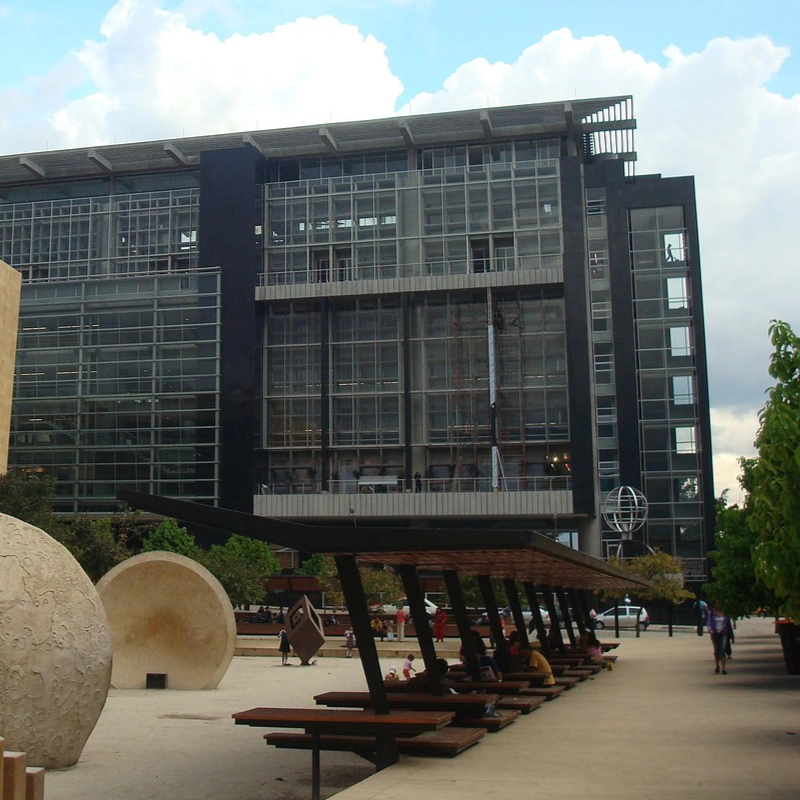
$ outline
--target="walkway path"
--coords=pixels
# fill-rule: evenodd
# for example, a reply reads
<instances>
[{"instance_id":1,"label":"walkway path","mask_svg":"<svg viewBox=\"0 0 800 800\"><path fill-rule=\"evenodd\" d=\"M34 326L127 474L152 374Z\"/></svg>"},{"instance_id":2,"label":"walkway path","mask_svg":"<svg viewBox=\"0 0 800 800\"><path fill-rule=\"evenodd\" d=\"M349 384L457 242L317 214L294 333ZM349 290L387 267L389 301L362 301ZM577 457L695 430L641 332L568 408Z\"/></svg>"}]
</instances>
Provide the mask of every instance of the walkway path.
<instances>
[{"instance_id":1,"label":"walkway path","mask_svg":"<svg viewBox=\"0 0 800 800\"><path fill-rule=\"evenodd\" d=\"M322 757L323 796L339 793L336 800L464 800L504 797L539 796L553 800L588 797L592 800L683 800L796 800L800 795L800 676L786 676L778 640L768 619L740 622L728 676L714 675L710 641L685 630L670 639L665 632L647 631L639 640L624 634L616 668L578 686L451 761L403 757L400 763L376 775L369 764L351 753L324 753ZM273 658L236 657L218 690L193 692L112 690L98 725L76 767L46 774L47 800L308 800L311 755L301 751L277 751L265 746L258 729L233 726L230 713L258 705L312 705L314 693L365 688L358 659L322 658L315 667L283 667ZM399 662L384 659L385 669Z\"/></svg>"}]
</instances>

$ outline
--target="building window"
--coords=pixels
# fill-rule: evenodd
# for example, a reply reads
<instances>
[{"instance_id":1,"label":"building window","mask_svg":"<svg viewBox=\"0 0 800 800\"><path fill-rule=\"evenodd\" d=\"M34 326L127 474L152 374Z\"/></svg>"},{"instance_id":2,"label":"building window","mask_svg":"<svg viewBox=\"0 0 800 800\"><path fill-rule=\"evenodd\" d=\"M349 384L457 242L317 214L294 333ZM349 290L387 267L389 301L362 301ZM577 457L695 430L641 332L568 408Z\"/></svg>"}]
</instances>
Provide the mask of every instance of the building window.
<instances>
[{"instance_id":1,"label":"building window","mask_svg":"<svg viewBox=\"0 0 800 800\"><path fill-rule=\"evenodd\" d=\"M684 427L675 427L675 452L678 454L693 454L697 452L696 433L694 425Z\"/></svg>"},{"instance_id":2,"label":"building window","mask_svg":"<svg viewBox=\"0 0 800 800\"><path fill-rule=\"evenodd\" d=\"M691 356L689 329L686 325L680 327L674 327L669 329L670 339L670 355L674 357L682 357Z\"/></svg>"},{"instance_id":3,"label":"building window","mask_svg":"<svg viewBox=\"0 0 800 800\"><path fill-rule=\"evenodd\" d=\"M670 310L683 309L688 309L688 303L687 284L685 276L666 279L668 307Z\"/></svg>"},{"instance_id":4,"label":"building window","mask_svg":"<svg viewBox=\"0 0 800 800\"><path fill-rule=\"evenodd\" d=\"M672 377L673 401L675 405L690 405L694 403L693 388L693 381L691 376L682 375Z\"/></svg>"}]
</instances>

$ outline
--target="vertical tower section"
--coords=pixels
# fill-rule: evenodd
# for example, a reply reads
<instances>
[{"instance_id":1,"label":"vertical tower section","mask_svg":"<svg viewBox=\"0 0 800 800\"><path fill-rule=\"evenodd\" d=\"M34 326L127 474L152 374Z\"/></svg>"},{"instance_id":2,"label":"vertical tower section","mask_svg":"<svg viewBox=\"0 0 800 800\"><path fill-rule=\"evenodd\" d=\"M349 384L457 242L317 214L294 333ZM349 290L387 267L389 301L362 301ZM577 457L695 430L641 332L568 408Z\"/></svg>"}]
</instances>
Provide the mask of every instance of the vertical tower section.
<instances>
[{"instance_id":1,"label":"vertical tower section","mask_svg":"<svg viewBox=\"0 0 800 800\"><path fill-rule=\"evenodd\" d=\"M255 311L255 287L259 265L256 248L256 226L261 223L258 217L259 176L262 159L255 149L247 147L202 152L200 172L200 243L199 258L201 266L219 266L221 273L220 422L220 484L219 503L222 507L245 512L252 512L255 417L255 351L257 344L257 321Z\"/></svg>"},{"instance_id":2,"label":"vertical tower section","mask_svg":"<svg viewBox=\"0 0 800 800\"><path fill-rule=\"evenodd\" d=\"M620 480L644 491L650 509L643 542L681 559L687 580L701 580L707 577L706 555L713 542L713 493L709 403L694 181L690 178L663 178L658 175L639 176L633 181L616 180L606 172L609 210L615 221L611 244L614 251L612 285L616 387L619 423Z\"/></svg>"}]
</instances>

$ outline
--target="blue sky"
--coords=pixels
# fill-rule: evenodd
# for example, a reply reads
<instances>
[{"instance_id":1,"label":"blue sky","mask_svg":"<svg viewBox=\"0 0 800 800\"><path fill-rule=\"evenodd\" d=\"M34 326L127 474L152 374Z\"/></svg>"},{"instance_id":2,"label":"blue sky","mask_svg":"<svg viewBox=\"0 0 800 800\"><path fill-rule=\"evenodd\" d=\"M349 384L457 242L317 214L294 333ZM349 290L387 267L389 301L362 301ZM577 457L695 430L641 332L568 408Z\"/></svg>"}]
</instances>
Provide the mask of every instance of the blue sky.
<instances>
[{"instance_id":1,"label":"blue sky","mask_svg":"<svg viewBox=\"0 0 800 800\"><path fill-rule=\"evenodd\" d=\"M639 0L617 0L611 3L581 0L564 3L536 0L320 0L314 2L303 0L189 0L183 3L165 0L157 5L168 10L181 10L197 25L224 38L236 32L243 34L263 32L301 16L331 15L343 22L353 24L387 44L387 57L406 88L402 100L438 85L461 64L481 55L490 61L509 61L547 32L567 26L576 37L612 34L624 49L632 49L652 61L663 62L663 49L672 43L686 53L699 51L714 37L738 39L764 33L776 44L790 47L793 55L769 83L770 89L787 97L800 91L800 4L795 0L672 0L668 3ZM110 0L85 0L71 5L60 0L41 0L32 3L13 0L0 1L0 23L4 31L3 60L0 87L16 85L63 57L85 39L97 38L101 22L113 4Z\"/></svg>"},{"instance_id":2,"label":"blue sky","mask_svg":"<svg viewBox=\"0 0 800 800\"><path fill-rule=\"evenodd\" d=\"M0 154L372 117L605 95L632 94L637 121L638 172L696 176L709 357L716 492L729 486L736 497L736 457L750 454L767 385L768 321L784 318L800 333L800 279L795 238L800 159L800 1L693 0L544 3L537 0L217 0L83 0L74 4L44 0L0 0L3 68L0 72Z\"/></svg>"}]
</instances>

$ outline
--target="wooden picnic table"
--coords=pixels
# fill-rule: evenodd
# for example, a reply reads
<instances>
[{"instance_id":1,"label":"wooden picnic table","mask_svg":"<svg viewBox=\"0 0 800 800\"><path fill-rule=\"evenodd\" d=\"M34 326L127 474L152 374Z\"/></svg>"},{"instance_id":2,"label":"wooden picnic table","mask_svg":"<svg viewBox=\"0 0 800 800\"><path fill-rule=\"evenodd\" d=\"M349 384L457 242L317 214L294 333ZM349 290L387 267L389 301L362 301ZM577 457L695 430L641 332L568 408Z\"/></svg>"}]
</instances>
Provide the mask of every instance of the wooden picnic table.
<instances>
[{"instance_id":1,"label":"wooden picnic table","mask_svg":"<svg viewBox=\"0 0 800 800\"><path fill-rule=\"evenodd\" d=\"M499 694L462 695L449 693L439 695L423 692L392 692L386 698L393 710L405 708L422 711L451 711L459 718L477 718L482 717L487 707L496 704L499 699ZM373 701L368 691L331 691L314 696L315 700L319 705L362 708L370 708Z\"/></svg>"},{"instance_id":2,"label":"wooden picnic table","mask_svg":"<svg viewBox=\"0 0 800 800\"><path fill-rule=\"evenodd\" d=\"M526 680L504 680L500 681L448 681L447 686L459 693L469 693L473 692L484 693L492 693L504 695L516 695L521 693L530 686L530 682Z\"/></svg>"},{"instance_id":3,"label":"wooden picnic table","mask_svg":"<svg viewBox=\"0 0 800 800\"><path fill-rule=\"evenodd\" d=\"M398 754L395 736L399 734L411 734L440 729L449 724L455 716L453 712L404 710L386 714L378 714L369 710L314 708L259 707L232 714L235 724L262 727L301 728L312 737L312 800L320 800L320 735L326 733L345 732L376 736L375 766L379 770L397 762Z\"/></svg>"}]
</instances>

